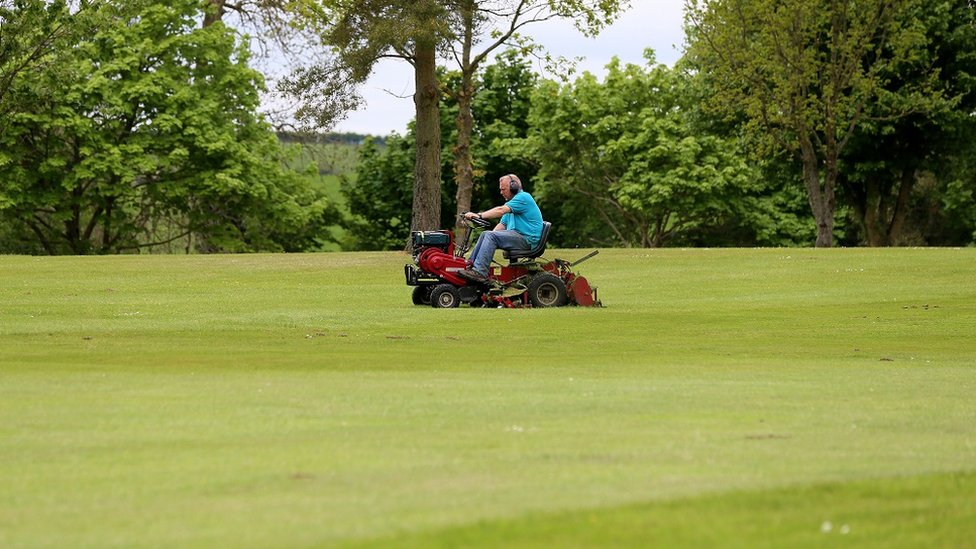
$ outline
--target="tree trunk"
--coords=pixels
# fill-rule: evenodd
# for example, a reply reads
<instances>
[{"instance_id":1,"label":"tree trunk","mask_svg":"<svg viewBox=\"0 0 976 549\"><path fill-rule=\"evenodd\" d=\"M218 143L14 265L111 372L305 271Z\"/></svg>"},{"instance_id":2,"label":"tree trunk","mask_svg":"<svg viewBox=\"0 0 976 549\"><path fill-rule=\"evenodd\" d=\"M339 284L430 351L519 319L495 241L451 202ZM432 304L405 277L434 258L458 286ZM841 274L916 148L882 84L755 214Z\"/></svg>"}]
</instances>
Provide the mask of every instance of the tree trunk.
<instances>
[{"instance_id":1,"label":"tree trunk","mask_svg":"<svg viewBox=\"0 0 976 549\"><path fill-rule=\"evenodd\" d=\"M35 222L31 221L27 223L29 228L34 232L45 251L51 256L57 255L55 247L44 230L42 226Z\"/></svg>"},{"instance_id":2,"label":"tree trunk","mask_svg":"<svg viewBox=\"0 0 976 549\"><path fill-rule=\"evenodd\" d=\"M82 209L81 202L83 193L79 184L71 191L72 201L70 206L71 216L64 221L64 237L74 255L83 255L86 251L82 241L81 232L81 223Z\"/></svg>"},{"instance_id":3,"label":"tree trunk","mask_svg":"<svg viewBox=\"0 0 976 549\"><path fill-rule=\"evenodd\" d=\"M415 69L416 89L414 98L416 109L416 153L411 230L435 230L439 228L441 209L441 181L440 158L441 146L439 100L440 92L436 72L435 48L433 43L417 44L415 54Z\"/></svg>"},{"instance_id":4,"label":"tree trunk","mask_svg":"<svg viewBox=\"0 0 976 549\"><path fill-rule=\"evenodd\" d=\"M880 190L880 185L875 177L869 177L865 183L864 204L860 208L862 216L861 223L864 233L865 243L870 247L878 247L886 245L885 238L885 234L880 217L881 213L881 205L883 201Z\"/></svg>"},{"instance_id":5,"label":"tree trunk","mask_svg":"<svg viewBox=\"0 0 976 549\"><path fill-rule=\"evenodd\" d=\"M889 245L897 245L901 239L902 230L908 214L910 197L916 180L916 175L914 170L906 169L902 171L898 195L891 217L891 221L888 228L888 233Z\"/></svg>"},{"instance_id":6,"label":"tree trunk","mask_svg":"<svg viewBox=\"0 0 976 549\"><path fill-rule=\"evenodd\" d=\"M832 247L834 206L833 183L829 177L821 184L821 175L817 156L812 143L807 140L801 140L801 154L803 178L812 212L817 228L816 247Z\"/></svg>"},{"instance_id":7,"label":"tree trunk","mask_svg":"<svg viewBox=\"0 0 976 549\"><path fill-rule=\"evenodd\" d=\"M103 213L102 211L103 221L103 226L102 239L100 253L104 254L109 253L113 243L113 240L111 232L112 228L112 221L114 202L115 200L110 198L106 200L106 204ZM114 251L118 254L118 249Z\"/></svg>"},{"instance_id":8,"label":"tree trunk","mask_svg":"<svg viewBox=\"0 0 976 549\"><path fill-rule=\"evenodd\" d=\"M893 197L891 193L891 186L884 184L875 176L870 176L864 184L863 192L852 192L856 199L853 205L859 220L866 245L871 247L894 246L900 241L902 232L909 207L909 202L915 179L915 171L907 169L901 172L897 186L897 195Z\"/></svg>"},{"instance_id":9,"label":"tree trunk","mask_svg":"<svg viewBox=\"0 0 976 549\"><path fill-rule=\"evenodd\" d=\"M209 5L206 10L203 22L203 28L207 28L217 22L222 20L222 17L225 12L225 8L226 0L207 0Z\"/></svg>"},{"instance_id":10,"label":"tree trunk","mask_svg":"<svg viewBox=\"0 0 976 549\"><path fill-rule=\"evenodd\" d=\"M459 235L464 226L460 219L460 215L465 212L470 211L473 192L473 162L471 152L471 141L473 130L473 122L472 103L474 95L473 73L476 68L471 61L471 53L473 37L473 7L469 4L465 4L465 31L462 55L462 75L461 88L457 96L458 112L456 121L457 135L457 143L453 150L454 156L454 178L457 186L456 197L457 217L456 224L456 230Z\"/></svg>"}]
</instances>

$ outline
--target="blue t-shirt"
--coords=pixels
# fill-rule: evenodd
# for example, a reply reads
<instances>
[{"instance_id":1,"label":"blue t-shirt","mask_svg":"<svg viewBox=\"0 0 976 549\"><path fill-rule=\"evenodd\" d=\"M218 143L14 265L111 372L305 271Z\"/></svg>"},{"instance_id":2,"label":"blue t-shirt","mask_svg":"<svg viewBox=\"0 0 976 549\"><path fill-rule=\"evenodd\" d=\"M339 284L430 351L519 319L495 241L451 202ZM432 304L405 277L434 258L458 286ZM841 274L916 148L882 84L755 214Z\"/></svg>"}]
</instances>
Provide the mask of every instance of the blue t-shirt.
<instances>
[{"instance_id":1,"label":"blue t-shirt","mask_svg":"<svg viewBox=\"0 0 976 549\"><path fill-rule=\"evenodd\" d=\"M531 249L537 245L541 237L543 229L543 218L539 208L531 195L525 191L521 191L512 197L506 204L512 211L504 214L500 221L507 229L516 231L526 238Z\"/></svg>"}]
</instances>

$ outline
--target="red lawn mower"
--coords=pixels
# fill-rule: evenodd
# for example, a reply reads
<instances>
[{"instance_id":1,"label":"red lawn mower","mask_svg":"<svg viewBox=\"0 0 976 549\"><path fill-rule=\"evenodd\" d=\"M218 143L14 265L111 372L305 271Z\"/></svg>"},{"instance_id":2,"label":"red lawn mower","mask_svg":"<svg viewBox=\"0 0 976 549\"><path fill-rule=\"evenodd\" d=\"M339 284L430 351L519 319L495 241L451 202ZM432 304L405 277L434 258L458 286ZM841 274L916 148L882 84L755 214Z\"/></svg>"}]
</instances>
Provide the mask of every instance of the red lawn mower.
<instances>
[{"instance_id":1,"label":"red lawn mower","mask_svg":"<svg viewBox=\"0 0 976 549\"><path fill-rule=\"evenodd\" d=\"M572 263L560 259L548 260L542 258L552 226L550 222L544 222L543 233L538 245L531 250L503 251L503 256L510 261L506 266L493 261L487 283L471 282L457 273L469 266L464 254L469 250L476 229L484 230L491 226L490 222L479 218L464 220L467 230L459 246L449 230L411 232L412 263L404 266L406 285L413 286L412 300L415 305L430 305L436 308L453 308L465 303L473 307L553 307L566 305L591 306L602 306L595 287L591 287L586 278L575 273L572 268L598 254L598 249Z\"/></svg>"}]
</instances>

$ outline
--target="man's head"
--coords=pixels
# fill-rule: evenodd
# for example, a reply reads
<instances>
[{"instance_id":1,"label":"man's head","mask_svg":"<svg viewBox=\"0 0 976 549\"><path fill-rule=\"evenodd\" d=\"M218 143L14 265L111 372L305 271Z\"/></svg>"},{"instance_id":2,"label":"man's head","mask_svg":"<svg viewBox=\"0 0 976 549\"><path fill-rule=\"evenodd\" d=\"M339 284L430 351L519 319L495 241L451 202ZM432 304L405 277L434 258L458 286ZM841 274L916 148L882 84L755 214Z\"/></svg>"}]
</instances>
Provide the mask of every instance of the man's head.
<instances>
[{"instance_id":1,"label":"man's head","mask_svg":"<svg viewBox=\"0 0 976 549\"><path fill-rule=\"evenodd\" d=\"M522 190L521 181L516 175L512 174L502 176L499 180L499 188L501 193L506 200L510 200L515 195Z\"/></svg>"}]
</instances>

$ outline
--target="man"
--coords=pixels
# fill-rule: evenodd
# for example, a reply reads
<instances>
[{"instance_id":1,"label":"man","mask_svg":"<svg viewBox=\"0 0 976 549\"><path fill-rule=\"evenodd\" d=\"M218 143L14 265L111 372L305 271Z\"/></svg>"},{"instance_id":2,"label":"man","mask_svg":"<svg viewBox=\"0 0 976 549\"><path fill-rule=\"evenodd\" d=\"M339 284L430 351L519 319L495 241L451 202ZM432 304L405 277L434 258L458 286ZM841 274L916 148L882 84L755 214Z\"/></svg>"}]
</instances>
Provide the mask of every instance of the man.
<instances>
[{"instance_id":1,"label":"man","mask_svg":"<svg viewBox=\"0 0 976 549\"><path fill-rule=\"evenodd\" d=\"M509 174L499 178L499 189L506 202L502 205L480 213L468 212L464 214L465 219L480 218L492 219L501 218L499 222L492 231L486 231L481 234L469 257L473 264L470 268L457 272L460 276L475 282L484 283L488 281L489 268L496 249L513 250L529 250L537 245L541 237L543 229L543 220L540 209L530 194L522 190L521 182L515 174Z\"/></svg>"}]
</instances>

